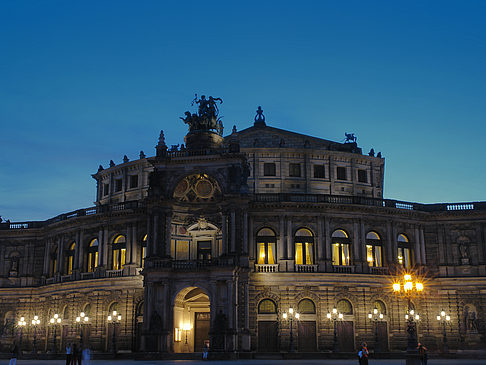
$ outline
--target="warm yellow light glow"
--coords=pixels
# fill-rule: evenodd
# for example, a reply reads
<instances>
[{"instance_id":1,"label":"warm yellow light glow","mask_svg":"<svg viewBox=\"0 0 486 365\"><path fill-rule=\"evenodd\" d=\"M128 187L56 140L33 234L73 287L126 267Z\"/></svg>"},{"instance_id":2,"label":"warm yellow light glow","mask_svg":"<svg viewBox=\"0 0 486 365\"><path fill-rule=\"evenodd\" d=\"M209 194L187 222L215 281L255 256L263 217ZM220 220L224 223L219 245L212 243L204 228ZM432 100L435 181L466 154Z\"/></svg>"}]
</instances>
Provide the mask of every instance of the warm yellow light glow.
<instances>
[{"instance_id":1,"label":"warm yellow light glow","mask_svg":"<svg viewBox=\"0 0 486 365\"><path fill-rule=\"evenodd\" d=\"M54 314L54 319L57 319L59 317L58 314Z\"/></svg>"},{"instance_id":2,"label":"warm yellow light glow","mask_svg":"<svg viewBox=\"0 0 486 365\"><path fill-rule=\"evenodd\" d=\"M384 317L382 313L380 313L379 316L380 319L383 319Z\"/></svg>"},{"instance_id":3,"label":"warm yellow light glow","mask_svg":"<svg viewBox=\"0 0 486 365\"><path fill-rule=\"evenodd\" d=\"M36 320L38 320L38 316L36 314L34 317L34 320L38 321Z\"/></svg>"},{"instance_id":4,"label":"warm yellow light glow","mask_svg":"<svg viewBox=\"0 0 486 365\"><path fill-rule=\"evenodd\" d=\"M415 313L413 309L412 310L411 309L409 313L412 315L414 315L414 313Z\"/></svg>"},{"instance_id":5,"label":"warm yellow light glow","mask_svg":"<svg viewBox=\"0 0 486 365\"><path fill-rule=\"evenodd\" d=\"M327 313L327 318L330 319L331 319L331 313Z\"/></svg>"},{"instance_id":6,"label":"warm yellow light glow","mask_svg":"<svg viewBox=\"0 0 486 365\"><path fill-rule=\"evenodd\" d=\"M443 317L445 316L445 311L441 311L440 315Z\"/></svg>"},{"instance_id":7,"label":"warm yellow light glow","mask_svg":"<svg viewBox=\"0 0 486 365\"><path fill-rule=\"evenodd\" d=\"M80 317L76 317L76 322L80 322L81 318Z\"/></svg>"},{"instance_id":8,"label":"warm yellow light glow","mask_svg":"<svg viewBox=\"0 0 486 365\"><path fill-rule=\"evenodd\" d=\"M112 316L110 314L107 319L109 320L107 321L111 321L112 320Z\"/></svg>"},{"instance_id":9,"label":"warm yellow light glow","mask_svg":"<svg viewBox=\"0 0 486 365\"><path fill-rule=\"evenodd\" d=\"M437 315L437 320L440 321L441 320L441 316L439 315Z\"/></svg>"},{"instance_id":10,"label":"warm yellow light glow","mask_svg":"<svg viewBox=\"0 0 486 365\"><path fill-rule=\"evenodd\" d=\"M283 318L286 319L287 319L287 314L285 311L283 314Z\"/></svg>"},{"instance_id":11,"label":"warm yellow light glow","mask_svg":"<svg viewBox=\"0 0 486 365\"><path fill-rule=\"evenodd\" d=\"M300 318L300 314L299 313L295 313L295 318L298 319Z\"/></svg>"},{"instance_id":12,"label":"warm yellow light glow","mask_svg":"<svg viewBox=\"0 0 486 365\"><path fill-rule=\"evenodd\" d=\"M446 321L450 321L450 317L448 314L446 317Z\"/></svg>"},{"instance_id":13,"label":"warm yellow light glow","mask_svg":"<svg viewBox=\"0 0 486 365\"><path fill-rule=\"evenodd\" d=\"M412 290L413 288L413 283L410 281L409 281L405 283L404 286L404 290L407 291Z\"/></svg>"},{"instance_id":14,"label":"warm yellow light glow","mask_svg":"<svg viewBox=\"0 0 486 365\"><path fill-rule=\"evenodd\" d=\"M421 319L420 318L418 314L415 316L416 321L417 320Z\"/></svg>"},{"instance_id":15,"label":"warm yellow light glow","mask_svg":"<svg viewBox=\"0 0 486 365\"><path fill-rule=\"evenodd\" d=\"M23 322L25 318L23 317L21 317L20 320L21 321Z\"/></svg>"},{"instance_id":16,"label":"warm yellow light glow","mask_svg":"<svg viewBox=\"0 0 486 365\"><path fill-rule=\"evenodd\" d=\"M404 276L404 280L407 281L411 281L412 279L410 274L405 274Z\"/></svg>"},{"instance_id":17,"label":"warm yellow light glow","mask_svg":"<svg viewBox=\"0 0 486 365\"><path fill-rule=\"evenodd\" d=\"M423 283L418 282L417 284L416 282L416 290L419 292L423 291L424 288Z\"/></svg>"},{"instance_id":18,"label":"warm yellow light glow","mask_svg":"<svg viewBox=\"0 0 486 365\"><path fill-rule=\"evenodd\" d=\"M394 283L393 285L393 289L395 292L399 292L400 290L400 284L398 283Z\"/></svg>"},{"instance_id":19,"label":"warm yellow light glow","mask_svg":"<svg viewBox=\"0 0 486 365\"><path fill-rule=\"evenodd\" d=\"M121 321L121 315L118 315L117 319L119 320L117 321Z\"/></svg>"},{"instance_id":20,"label":"warm yellow light glow","mask_svg":"<svg viewBox=\"0 0 486 365\"><path fill-rule=\"evenodd\" d=\"M115 310L114 309L113 314L114 317L117 316L117 311Z\"/></svg>"},{"instance_id":21,"label":"warm yellow light glow","mask_svg":"<svg viewBox=\"0 0 486 365\"><path fill-rule=\"evenodd\" d=\"M54 322L54 318L51 318L50 321L51 324L55 323Z\"/></svg>"},{"instance_id":22,"label":"warm yellow light glow","mask_svg":"<svg viewBox=\"0 0 486 365\"><path fill-rule=\"evenodd\" d=\"M80 317L85 317L85 313L83 312L81 312L80 315Z\"/></svg>"},{"instance_id":23,"label":"warm yellow light glow","mask_svg":"<svg viewBox=\"0 0 486 365\"><path fill-rule=\"evenodd\" d=\"M186 331L187 331L191 330L191 326L190 323L185 323L183 326L183 330Z\"/></svg>"},{"instance_id":24,"label":"warm yellow light glow","mask_svg":"<svg viewBox=\"0 0 486 365\"><path fill-rule=\"evenodd\" d=\"M333 308L332 311L335 315L337 313L337 309L335 308Z\"/></svg>"},{"instance_id":25,"label":"warm yellow light glow","mask_svg":"<svg viewBox=\"0 0 486 365\"><path fill-rule=\"evenodd\" d=\"M407 313L405 316L405 319L407 319L407 321L409 317Z\"/></svg>"},{"instance_id":26,"label":"warm yellow light glow","mask_svg":"<svg viewBox=\"0 0 486 365\"><path fill-rule=\"evenodd\" d=\"M181 329L176 327L174 331L174 341L176 342L180 342L182 338L182 333Z\"/></svg>"},{"instance_id":27,"label":"warm yellow light glow","mask_svg":"<svg viewBox=\"0 0 486 365\"><path fill-rule=\"evenodd\" d=\"M368 315L369 320L370 319L372 318L372 314L370 312Z\"/></svg>"},{"instance_id":28,"label":"warm yellow light glow","mask_svg":"<svg viewBox=\"0 0 486 365\"><path fill-rule=\"evenodd\" d=\"M375 315L378 314L378 310L379 309L375 308L374 307L373 312Z\"/></svg>"},{"instance_id":29,"label":"warm yellow light glow","mask_svg":"<svg viewBox=\"0 0 486 365\"><path fill-rule=\"evenodd\" d=\"M293 313L293 309L291 306L289 309L289 313L292 314Z\"/></svg>"},{"instance_id":30,"label":"warm yellow light glow","mask_svg":"<svg viewBox=\"0 0 486 365\"><path fill-rule=\"evenodd\" d=\"M339 319L343 319L343 314L341 313L339 313L338 317Z\"/></svg>"},{"instance_id":31,"label":"warm yellow light glow","mask_svg":"<svg viewBox=\"0 0 486 365\"><path fill-rule=\"evenodd\" d=\"M57 323L61 323L61 318L57 318Z\"/></svg>"}]
</instances>

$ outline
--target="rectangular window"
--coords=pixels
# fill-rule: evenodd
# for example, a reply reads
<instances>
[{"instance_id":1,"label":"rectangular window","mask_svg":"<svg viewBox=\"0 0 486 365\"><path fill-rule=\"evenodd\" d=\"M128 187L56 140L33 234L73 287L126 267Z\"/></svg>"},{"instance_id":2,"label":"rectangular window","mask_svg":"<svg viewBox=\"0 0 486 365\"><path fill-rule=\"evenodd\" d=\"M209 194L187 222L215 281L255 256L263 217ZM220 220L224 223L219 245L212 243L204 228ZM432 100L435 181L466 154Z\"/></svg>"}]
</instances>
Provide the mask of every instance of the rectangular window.
<instances>
[{"instance_id":1,"label":"rectangular window","mask_svg":"<svg viewBox=\"0 0 486 365\"><path fill-rule=\"evenodd\" d=\"M257 245L258 261L257 259L258 264L275 264L274 254L275 250L275 244L272 242L268 243L262 242L258 242Z\"/></svg>"},{"instance_id":2,"label":"rectangular window","mask_svg":"<svg viewBox=\"0 0 486 365\"><path fill-rule=\"evenodd\" d=\"M178 260L189 260L189 241L185 240L177 240L176 243L176 254L175 259Z\"/></svg>"},{"instance_id":3,"label":"rectangular window","mask_svg":"<svg viewBox=\"0 0 486 365\"><path fill-rule=\"evenodd\" d=\"M305 262L308 266L309 265L313 264L313 243L307 242L305 243L306 253Z\"/></svg>"},{"instance_id":4,"label":"rectangular window","mask_svg":"<svg viewBox=\"0 0 486 365\"><path fill-rule=\"evenodd\" d=\"M323 165L314 165L314 178L325 178L325 166Z\"/></svg>"},{"instance_id":5,"label":"rectangular window","mask_svg":"<svg viewBox=\"0 0 486 365\"><path fill-rule=\"evenodd\" d=\"M342 265L349 266L350 264L350 259L349 244L341 244L342 252Z\"/></svg>"},{"instance_id":6,"label":"rectangular window","mask_svg":"<svg viewBox=\"0 0 486 365\"><path fill-rule=\"evenodd\" d=\"M347 180L346 173L346 168L344 167L338 167L336 168L337 174L337 179L340 180Z\"/></svg>"},{"instance_id":7,"label":"rectangular window","mask_svg":"<svg viewBox=\"0 0 486 365\"><path fill-rule=\"evenodd\" d=\"M398 263L407 269L411 268L411 263L410 250L409 248L405 248L399 247L398 250Z\"/></svg>"},{"instance_id":8,"label":"rectangular window","mask_svg":"<svg viewBox=\"0 0 486 365\"><path fill-rule=\"evenodd\" d=\"M367 183L367 171L362 169L359 169L358 172L358 182L363 183Z\"/></svg>"},{"instance_id":9,"label":"rectangular window","mask_svg":"<svg viewBox=\"0 0 486 365\"><path fill-rule=\"evenodd\" d=\"M292 177L300 177L301 175L301 171L300 164L298 163L290 163L289 166L289 176Z\"/></svg>"},{"instance_id":10,"label":"rectangular window","mask_svg":"<svg viewBox=\"0 0 486 365\"><path fill-rule=\"evenodd\" d=\"M211 241L200 241L198 242L197 243L197 256L198 260L210 260L211 258Z\"/></svg>"},{"instance_id":11,"label":"rectangular window","mask_svg":"<svg viewBox=\"0 0 486 365\"><path fill-rule=\"evenodd\" d=\"M68 266L67 273L68 275L72 274L73 266L73 257L71 254L68 258Z\"/></svg>"},{"instance_id":12,"label":"rectangular window","mask_svg":"<svg viewBox=\"0 0 486 365\"><path fill-rule=\"evenodd\" d=\"M275 163L264 163L264 176L276 176L276 167Z\"/></svg>"},{"instance_id":13,"label":"rectangular window","mask_svg":"<svg viewBox=\"0 0 486 365\"><path fill-rule=\"evenodd\" d=\"M146 257L146 247L144 246L142 246L142 252L141 267L144 268L145 259Z\"/></svg>"},{"instance_id":14,"label":"rectangular window","mask_svg":"<svg viewBox=\"0 0 486 365\"><path fill-rule=\"evenodd\" d=\"M115 179L115 192L118 192L122 190L122 179Z\"/></svg>"},{"instance_id":15,"label":"rectangular window","mask_svg":"<svg viewBox=\"0 0 486 365\"><path fill-rule=\"evenodd\" d=\"M303 263L303 251L302 242L301 244L300 242L295 244L295 264L300 265L304 264Z\"/></svg>"},{"instance_id":16,"label":"rectangular window","mask_svg":"<svg viewBox=\"0 0 486 365\"><path fill-rule=\"evenodd\" d=\"M138 187L138 175L130 175L129 182L130 180L130 188L134 188Z\"/></svg>"},{"instance_id":17,"label":"rectangular window","mask_svg":"<svg viewBox=\"0 0 486 365\"><path fill-rule=\"evenodd\" d=\"M97 251L95 252L90 252L88 255L88 272L93 272L94 270L98 265L98 253Z\"/></svg>"},{"instance_id":18,"label":"rectangular window","mask_svg":"<svg viewBox=\"0 0 486 365\"><path fill-rule=\"evenodd\" d=\"M333 265L340 265L339 254L340 248L338 243L334 243L336 244L332 244L332 260Z\"/></svg>"},{"instance_id":19,"label":"rectangular window","mask_svg":"<svg viewBox=\"0 0 486 365\"><path fill-rule=\"evenodd\" d=\"M107 183L103 184L103 194L104 196L109 195L109 184L105 184Z\"/></svg>"},{"instance_id":20,"label":"rectangular window","mask_svg":"<svg viewBox=\"0 0 486 365\"><path fill-rule=\"evenodd\" d=\"M369 266L372 267L381 267L382 265L382 247L377 245L366 245L367 253L367 261Z\"/></svg>"},{"instance_id":21,"label":"rectangular window","mask_svg":"<svg viewBox=\"0 0 486 365\"><path fill-rule=\"evenodd\" d=\"M117 249L113 250L113 270L122 270L125 264L126 254L126 250L127 249L123 248L121 249Z\"/></svg>"}]
</instances>

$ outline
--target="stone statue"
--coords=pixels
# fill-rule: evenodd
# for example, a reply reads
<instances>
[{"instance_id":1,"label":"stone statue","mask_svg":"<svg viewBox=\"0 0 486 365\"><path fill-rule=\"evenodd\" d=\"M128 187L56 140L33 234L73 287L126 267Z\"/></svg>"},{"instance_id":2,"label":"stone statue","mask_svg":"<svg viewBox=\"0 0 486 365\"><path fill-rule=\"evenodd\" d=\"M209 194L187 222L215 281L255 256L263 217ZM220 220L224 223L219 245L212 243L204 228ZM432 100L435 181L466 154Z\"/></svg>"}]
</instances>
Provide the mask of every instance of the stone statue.
<instances>
[{"instance_id":1,"label":"stone statue","mask_svg":"<svg viewBox=\"0 0 486 365\"><path fill-rule=\"evenodd\" d=\"M144 152L142 151L140 151L139 158L142 159L146 158L146 156Z\"/></svg>"},{"instance_id":2,"label":"stone statue","mask_svg":"<svg viewBox=\"0 0 486 365\"><path fill-rule=\"evenodd\" d=\"M459 249L461 256L462 259L468 259L469 257L467 247L464 243L462 243L459 245Z\"/></svg>"},{"instance_id":3,"label":"stone statue","mask_svg":"<svg viewBox=\"0 0 486 365\"><path fill-rule=\"evenodd\" d=\"M262 106L258 106L258 108L256 112L257 114L254 119L256 123L257 122L265 122L265 116L263 115L263 111L261 107Z\"/></svg>"},{"instance_id":4,"label":"stone statue","mask_svg":"<svg viewBox=\"0 0 486 365\"><path fill-rule=\"evenodd\" d=\"M375 152L373 148L371 148L369 154L369 156L374 157L375 156Z\"/></svg>"},{"instance_id":5,"label":"stone statue","mask_svg":"<svg viewBox=\"0 0 486 365\"><path fill-rule=\"evenodd\" d=\"M211 96L207 99L205 95L201 95L199 100L196 93L192 105L198 104L198 114L194 113L192 114L188 111L185 112L185 117L180 117L189 127L189 132L198 131L206 131L215 130L217 134L222 135L223 131L223 126L221 121L218 117L219 111L217 104L218 100L222 104L222 98L215 98Z\"/></svg>"},{"instance_id":6,"label":"stone statue","mask_svg":"<svg viewBox=\"0 0 486 365\"><path fill-rule=\"evenodd\" d=\"M378 152L377 156L378 158L382 158L382 156L381 152Z\"/></svg>"},{"instance_id":7,"label":"stone statue","mask_svg":"<svg viewBox=\"0 0 486 365\"><path fill-rule=\"evenodd\" d=\"M357 138L354 133L345 133L345 139L346 137L345 143L355 143L357 142Z\"/></svg>"},{"instance_id":8,"label":"stone statue","mask_svg":"<svg viewBox=\"0 0 486 365\"><path fill-rule=\"evenodd\" d=\"M114 161L112 160L110 160L109 166L112 167L116 166L115 165Z\"/></svg>"},{"instance_id":9,"label":"stone statue","mask_svg":"<svg viewBox=\"0 0 486 365\"><path fill-rule=\"evenodd\" d=\"M125 163L129 162L129 160L127 156L125 155L124 154L123 161Z\"/></svg>"}]
</instances>

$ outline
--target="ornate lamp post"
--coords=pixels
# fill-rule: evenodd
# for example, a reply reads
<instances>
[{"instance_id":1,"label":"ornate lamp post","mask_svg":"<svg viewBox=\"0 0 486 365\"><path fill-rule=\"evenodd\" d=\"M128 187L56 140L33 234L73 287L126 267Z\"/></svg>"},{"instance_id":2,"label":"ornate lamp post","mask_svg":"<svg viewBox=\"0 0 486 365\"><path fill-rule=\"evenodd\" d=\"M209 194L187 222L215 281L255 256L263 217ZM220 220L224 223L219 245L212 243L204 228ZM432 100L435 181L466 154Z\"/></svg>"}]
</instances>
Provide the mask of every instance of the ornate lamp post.
<instances>
[{"instance_id":1,"label":"ornate lamp post","mask_svg":"<svg viewBox=\"0 0 486 365\"><path fill-rule=\"evenodd\" d=\"M373 311L368 314L368 318L374 323L375 346L374 350L376 352L374 353L379 352L378 332L378 322L383 320L384 316L381 312L380 314L377 308L374 308Z\"/></svg>"},{"instance_id":2,"label":"ornate lamp post","mask_svg":"<svg viewBox=\"0 0 486 365\"><path fill-rule=\"evenodd\" d=\"M89 320L89 317L83 312L82 311L78 317L76 317L76 323L79 325L80 329L80 347L84 346L83 339L84 325L87 325Z\"/></svg>"},{"instance_id":3,"label":"ornate lamp post","mask_svg":"<svg viewBox=\"0 0 486 365\"><path fill-rule=\"evenodd\" d=\"M32 319L31 323L34 329L33 338L33 348L32 353L35 354L36 354L36 337L37 327L40 323L39 317L36 315L35 314L33 321Z\"/></svg>"},{"instance_id":4,"label":"ornate lamp post","mask_svg":"<svg viewBox=\"0 0 486 365\"><path fill-rule=\"evenodd\" d=\"M418 352L417 347L418 343L416 322L421 318L419 316L412 307L411 300L424 292L424 287L423 283L415 278L413 278L411 274L407 274L396 278L393 286L393 290L395 294L403 296L407 299L407 314L404 316L407 321L407 331L408 335L407 348L407 354L406 365L412 365L419 364Z\"/></svg>"},{"instance_id":5,"label":"ornate lamp post","mask_svg":"<svg viewBox=\"0 0 486 365\"><path fill-rule=\"evenodd\" d=\"M188 343L188 333L191 329L191 325L189 323L185 323L183 326L183 330L185 331L185 345L189 344Z\"/></svg>"},{"instance_id":6,"label":"ornate lamp post","mask_svg":"<svg viewBox=\"0 0 486 365\"><path fill-rule=\"evenodd\" d=\"M117 326L121 321L122 315L118 314L116 310L114 310L107 318L108 322L113 324L112 344L112 350L114 355L116 356L117 351L116 346L116 336Z\"/></svg>"},{"instance_id":7,"label":"ornate lamp post","mask_svg":"<svg viewBox=\"0 0 486 365\"><path fill-rule=\"evenodd\" d=\"M450 325L450 319L451 319L449 315L447 315L445 311L441 311L439 316L438 314L437 316L437 320L441 323L442 323L443 331L443 349L444 353L448 353L447 336L447 325Z\"/></svg>"},{"instance_id":8,"label":"ornate lamp post","mask_svg":"<svg viewBox=\"0 0 486 365\"><path fill-rule=\"evenodd\" d=\"M50 319L49 323L53 326L54 331L53 338L53 353L56 353L57 351L57 346L56 339L57 334L56 332L58 323L60 325L62 321L62 320L57 313Z\"/></svg>"},{"instance_id":9,"label":"ornate lamp post","mask_svg":"<svg viewBox=\"0 0 486 365\"><path fill-rule=\"evenodd\" d=\"M338 312L336 308L333 308L332 311L327 313L327 317L333 324L334 329L333 344L333 352L337 352L339 351L337 339L337 321L342 321L343 319L343 314Z\"/></svg>"},{"instance_id":10,"label":"ornate lamp post","mask_svg":"<svg viewBox=\"0 0 486 365\"><path fill-rule=\"evenodd\" d=\"M21 353L22 349L23 329L26 325L26 322L24 317L22 316L18 322L17 325L19 329L19 350Z\"/></svg>"},{"instance_id":11,"label":"ornate lamp post","mask_svg":"<svg viewBox=\"0 0 486 365\"><path fill-rule=\"evenodd\" d=\"M294 352L293 339L293 322L295 317L295 320L299 320L300 316L300 314L294 311L294 310L291 306L288 311L288 313L286 312L283 313L282 316L284 320L289 320L290 324L290 339L289 352Z\"/></svg>"}]
</instances>

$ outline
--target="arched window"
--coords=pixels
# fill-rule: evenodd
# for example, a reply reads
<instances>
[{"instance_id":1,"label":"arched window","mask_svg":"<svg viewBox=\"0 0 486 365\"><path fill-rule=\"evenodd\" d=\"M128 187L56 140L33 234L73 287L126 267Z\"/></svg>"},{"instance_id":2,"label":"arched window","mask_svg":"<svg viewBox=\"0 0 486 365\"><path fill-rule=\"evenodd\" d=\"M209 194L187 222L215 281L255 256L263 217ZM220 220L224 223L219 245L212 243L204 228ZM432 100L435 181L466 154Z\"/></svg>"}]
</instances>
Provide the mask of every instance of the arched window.
<instances>
[{"instance_id":1,"label":"arched window","mask_svg":"<svg viewBox=\"0 0 486 365\"><path fill-rule=\"evenodd\" d=\"M295 248L295 264L300 265L305 264L310 265L314 263L314 238L312 233L309 229L301 228L296 232L294 240Z\"/></svg>"},{"instance_id":2,"label":"arched window","mask_svg":"<svg viewBox=\"0 0 486 365\"><path fill-rule=\"evenodd\" d=\"M49 256L49 277L53 277L58 270L58 248L56 244L51 250Z\"/></svg>"},{"instance_id":3,"label":"arched window","mask_svg":"<svg viewBox=\"0 0 486 365\"><path fill-rule=\"evenodd\" d=\"M339 230L334 231L332 235L332 259L333 265L337 265L350 266L350 242L349 238L347 234L344 230Z\"/></svg>"},{"instance_id":4,"label":"arched window","mask_svg":"<svg viewBox=\"0 0 486 365\"><path fill-rule=\"evenodd\" d=\"M269 299L265 299L261 301L258 306L258 313L261 314L273 314L277 313L277 309L276 304L271 300Z\"/></svg>"},{"instance_id":5,"label":"arched window","mask_svg":"<svg viewBox=\"0 0 486 365\"><path fill-rule=\"evenodd\" d=\"M70 309L68 305L67 305L64 307L62 320L67 322L64 323L67 324L69 319L70 319L70 312L69 308Z\"/></svg>"},{"instance_id":6,"label":"arched window","mask_svg":"<svg viewBox=\"0 0 486 365\"><path fill-rule=\"evenodd\" d=\"M386 315L386 307L384 303L381 300L377 300L374 302L373 309L376 309L378 314L381 314Z\"/></svg>"},{"instance_id":7,"label":"arched window","mask_svg":"<svg viewBox=\"0 0 486 365\"><path fill-rule=\"evenodd\" d=\"M148 237L147 234L145 234L142 240L141 247L141 265L142 269L144 267L147 250L147 241Z\"/></svg>"},{"instance_id":8,"label":"arched window","mask_svg":"<svg viewBox=\"0 0 486 365\"><path fill-rule=\"evenodd\" d=\"M410 269L412 265L411 258L411 249L409 245L409 241L408 237L404 234L399 234L397 238L398 252L397 259L398 257L398 264L402 266L406 269Z\"/></svg>"},{"instance_id":9,"label":"arched window","mask_svg":"<svg viewBox=\"0 0 486 365\"><path fill-rule=\"evenodd\" d=\"M313 301L309 299L304 299L300 301L298 305L298 313L303 314L315 314L316 312L316 310L315 305Z\"/></svg>"},{"instance_id":10,"label":"arched window","mask_svg":"<svg viewBox=\"0 0 486 365\"><path fill-rule=\"evenodd\" d=\"M112 302L114 303L111 303L108 309L108 314L110 315L114 315L113 311L114 312L116 311L118 314L119 312L118 303L116 302Z\"/></svg>"},{"instance_id":11,"label":"arched window","mask_svg":"<svg viewBox=\"0 0 486 365\"><path fill-rule=\"evenodd\" d=\"M85 316L89 318L91 315L91 303L90 305L89 303L85 305L82 311L85 315Z\"/></svg>"},{"instance_id":12,"label":"arched window","mask_svg":"<svg viewBox=\"0 0 486 365\"><path fill-rule=\"evenodd\" d=\"M353 309L351 304L348 300L344 299L339 300L336 307L339 314L340 313L341 313L345 315L352 315L353 313Z\"/></svg>"},{"instance_id":13,"label":"arched window","mask_svg":"<svg viewBox=\"0 0 486 365\"><path fill-rule=\"evenodd\" d=\"M367 260L369 267L379 267L383 266L382 257L382 244L380 236L375 231L371 231L367 233L366 238Z\"/></svg>"},{"instance_id":14,"label":"arched window","mask_svg":"<svg viewBox=\"0 0 486 365\"><path fill-rule=\"evenodd\" d=\"M72 243L68 244L67 249L65 255L66 260L65 267L65 272L67 275L71 275L73 270L75 252L76 244L75 242L70 242Z\"/></svg>"},{"instance_id":15,"label":"arched window","mask_svg":"<svg viewBox=\"0 0 486 365\"><path fill-rule=\"evenodd\" d=\"M97 238L95 238L90 241L87 251L87 272L94 272L95 270L98 266L98 254L99 242Z\"/></svg>"},{"instance_id":16,"label":"arched window","mask_svg":"<svg viewBox=\"0 0 486 365\"><path fill-rule=\"evenodd\" d=\"M263 228L258 231L256 240L257 246L257 264L275 264L276 260L275 261L276 247L276 239L275 234L272 229L267 228Z\"/></svg>"},{"instance_id":17,"label":"arched window","mask_svg":"<svg viewBox=\"0 0 486 365\"><path fill-rule=\"evenodd\" d=\"M112 269L115 270L119 270L123 269L124 266L126 261L126 240L125 236L121 235L117 235L119 236L116 236L113 242L113 253L112 258L113 256L113 262Z\"/></svg>"}]
</instances>

